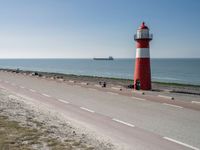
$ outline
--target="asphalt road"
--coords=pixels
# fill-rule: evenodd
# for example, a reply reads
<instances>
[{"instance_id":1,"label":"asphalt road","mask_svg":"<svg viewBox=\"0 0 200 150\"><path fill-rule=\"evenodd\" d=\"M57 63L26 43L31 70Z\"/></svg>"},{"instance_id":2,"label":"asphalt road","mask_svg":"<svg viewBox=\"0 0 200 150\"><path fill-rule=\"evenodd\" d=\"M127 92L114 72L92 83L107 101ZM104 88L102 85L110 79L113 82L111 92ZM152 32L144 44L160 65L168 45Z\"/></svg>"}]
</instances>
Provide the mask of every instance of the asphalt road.
<instances>
[{"instance_id":1,"label":"asphalt road","mask_svg":"<svg viewBox=\"0 0 200 150\"><path fill-rule=\"evenodd\" d=\"M30 98L40 102L42 104L53 107L59 113L63 113L68 117L78 121L79 123L88 128L112 139L116 143L124 147L124 149L148 149L157 150L181 149L179 150L188 149L194 149L196 150L200 148L200 111L186 108L181 106L164 103L153 102L148 100L148 95L144 98L139 98L136 96L125 96L108 91L100 91L90 87L88 88L79 86L72 83L60 82L18 74L4 72L0 72L0 87Z\"/></svg>"}]
</instances>

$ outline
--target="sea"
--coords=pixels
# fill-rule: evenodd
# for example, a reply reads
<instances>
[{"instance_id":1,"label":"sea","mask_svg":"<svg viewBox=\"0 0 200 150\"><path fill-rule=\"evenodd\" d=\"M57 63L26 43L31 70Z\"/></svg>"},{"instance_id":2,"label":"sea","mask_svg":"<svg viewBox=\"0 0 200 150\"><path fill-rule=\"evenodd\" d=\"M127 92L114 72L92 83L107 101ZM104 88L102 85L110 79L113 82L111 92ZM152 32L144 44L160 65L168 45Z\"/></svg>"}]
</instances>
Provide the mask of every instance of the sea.
<instances>
[{"instance_id":1,"label":"sea","mask_svg":"<svg viewBox=\"0 0 200 150\"><path fill-rule=\"evenodd\" d=\"M124 59L104 60L82 59L0 59L0 68L18 69L25 70L38 71L49 72L69 74L82 75L92 76L107 77L127 79L133 79L134 67L135 59ZM151 59L151 65L152 81L164 82L177 83L200 85L200 58L196 59L178 59L172 58L174 59Z\"/></svg>"}]
</instances>

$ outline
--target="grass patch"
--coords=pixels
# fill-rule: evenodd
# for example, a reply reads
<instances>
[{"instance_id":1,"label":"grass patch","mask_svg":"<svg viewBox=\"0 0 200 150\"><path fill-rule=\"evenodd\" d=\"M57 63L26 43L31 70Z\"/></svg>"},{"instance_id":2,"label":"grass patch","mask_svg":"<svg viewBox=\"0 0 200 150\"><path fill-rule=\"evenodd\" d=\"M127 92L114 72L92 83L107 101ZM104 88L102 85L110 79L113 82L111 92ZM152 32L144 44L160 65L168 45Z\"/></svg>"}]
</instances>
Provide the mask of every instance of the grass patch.
<instances>
[{"instance_id":1,"label":"grass patch","mask_svg":"<svg viewBox=\"0 0 200 150\"><path fill-rule=\"evenodd\" d=\"M14 121L10 121L8 117L0 115L0 150L29 150L33 149L33 146L38 148L35 149L45 149L44 145L49 148L53 150L68 150L77 149L88 150L92 148L93 148L86 144L81 143L81 142L74 139L66 140L62 142L56 138L52 138L46 131L28 127L22 127L19 123L19 122ZM35 122L38 127L45 128L45 126L41 123L37 121L29 120ZM56 127L57 126L53 127L56 128Z\"/></svg>"},{"instance_id":2,"label":"grass patch","mask_svg":"<svg viewBox=\"0 0 200 150\"><path fill-rule=\"evenodd\" d=\"M163 85L169 86L173 86L186 87L195 87L200 88L200 85L184 84L180 83L175 83L171 82L173 83L169 82L161 82L153 81L153 83Z\"/></svg>"},{"instance_id":3,"label":"grass patch","mask_svg":"<svg viewBox=\"0 0 200 150\"><path fill-rule=\"evenodd\" d=\"M8 117L2 116L0 116L0 128L1 126L0 133L0 149L2 150L6 149L5 150L9 149L10 150L17 150L15 149L22 150L27 150L32 149L33 144L34 145L39 145L37 146L43 145L40 143L46 143L47 146L53 149L58 149L56 148L62 149L66 148L65 147L61 142L55 139L49 138L48 138L46 142L41 140L41 139L45 134L38 130L33 128L21 127L19 123L15 121L10 121L9 122Z\"/></svg>"}]
</instances>

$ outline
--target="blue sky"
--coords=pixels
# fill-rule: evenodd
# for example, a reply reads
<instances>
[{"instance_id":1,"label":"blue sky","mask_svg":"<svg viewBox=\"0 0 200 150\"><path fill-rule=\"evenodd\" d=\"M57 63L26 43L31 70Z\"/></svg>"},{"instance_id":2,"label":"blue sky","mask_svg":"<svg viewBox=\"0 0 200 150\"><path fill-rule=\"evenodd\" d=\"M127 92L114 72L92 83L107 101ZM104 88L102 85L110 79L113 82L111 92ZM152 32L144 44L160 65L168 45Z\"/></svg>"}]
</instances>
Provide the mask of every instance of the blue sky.
<instances>
[{"instance_id":1,"label":"blue sky","mask_svg":"<svg viewBox=\"0 0 200 150\"><path fill-rule=\"evenodd\" d=\"M154 39L151 43L151 58L195 58L200 57L200 0L141 0L54 0L0 0L0 58L82 58L105 57L110 56L121 58L135 58L135 44L133 36L141 22L145 21L154 35Z\"/></svg>"}]
</instances>

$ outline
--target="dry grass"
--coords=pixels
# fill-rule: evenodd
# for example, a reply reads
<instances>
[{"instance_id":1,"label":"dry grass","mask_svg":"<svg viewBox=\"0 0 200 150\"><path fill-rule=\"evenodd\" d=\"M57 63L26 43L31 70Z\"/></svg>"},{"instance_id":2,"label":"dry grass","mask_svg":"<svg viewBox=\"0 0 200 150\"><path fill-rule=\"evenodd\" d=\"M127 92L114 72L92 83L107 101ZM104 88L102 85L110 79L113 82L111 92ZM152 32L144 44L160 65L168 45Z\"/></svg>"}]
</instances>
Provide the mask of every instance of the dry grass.
<instances>
[{"instance_id":1,"label":"dry grass","mask_svg":"<svg viewBox=\"0 0 200 150\"><path fill-rule=\"evenodd\" d=\"M79 141L71 140L65 140L62 142L56 138L52 138L48 136L48 133L44 130L40 130L33 128L26 127L22 127L19 123L15 121L11 121L5 116L0 116L0 150L28 150L44 148L48 148L54 150L68 150L77 149L91 150L95 148L91 147L90 147L84 144ZM29 121L33 121L39 128L44 128L43 124L41 123L30 119Z\"/></svg>"}]
</instances>

